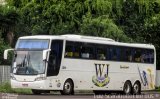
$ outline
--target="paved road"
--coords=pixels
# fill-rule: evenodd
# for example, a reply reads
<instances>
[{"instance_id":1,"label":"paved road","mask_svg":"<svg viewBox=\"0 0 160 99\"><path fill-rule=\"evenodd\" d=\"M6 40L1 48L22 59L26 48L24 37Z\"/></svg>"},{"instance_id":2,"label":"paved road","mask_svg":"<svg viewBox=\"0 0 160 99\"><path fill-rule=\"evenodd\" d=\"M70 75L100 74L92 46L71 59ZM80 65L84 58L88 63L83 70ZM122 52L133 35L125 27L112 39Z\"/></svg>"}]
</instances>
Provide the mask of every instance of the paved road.
<instances>
[{"instance_id":1,"label":"paved road","mask_svg":"<svg viewBox=\"0 0 160 99\"><path fill-rule=\"evenodd\" d=\"M67 96L58 94L49 94L35 95L29 94L31 95L23 95L11 94L1 93L0 95L0 99L160 99L160 93L154 92L145 92L143 93L141 94L143 95L128 95L130 96L122 95L112 95L114 94L110 95L95 95L91 93L87 94L79 94Z\"/></svg>"}]
</instances>

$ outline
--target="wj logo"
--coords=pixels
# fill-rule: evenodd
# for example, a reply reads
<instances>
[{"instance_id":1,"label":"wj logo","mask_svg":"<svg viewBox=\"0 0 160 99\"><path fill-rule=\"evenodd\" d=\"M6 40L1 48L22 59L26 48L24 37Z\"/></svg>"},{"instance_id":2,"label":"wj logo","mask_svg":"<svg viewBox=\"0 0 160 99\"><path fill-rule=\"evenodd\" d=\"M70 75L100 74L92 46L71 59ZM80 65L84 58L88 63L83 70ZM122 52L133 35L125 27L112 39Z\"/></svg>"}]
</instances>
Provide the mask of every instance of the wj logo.
<instances>
[{"instance_id":1,"label":"wj logo","mask_svg":"<svg viewBox=\"0 0 160 99\"><path fill-rule=\"evenodd\" d=\"M103 87L107 85L109 83L110 79L108 76L109 66L109 64L95 64L96 76L94 76L92 77L92 81L95 85L99 87Z\"/></svg>"}]
</instances>

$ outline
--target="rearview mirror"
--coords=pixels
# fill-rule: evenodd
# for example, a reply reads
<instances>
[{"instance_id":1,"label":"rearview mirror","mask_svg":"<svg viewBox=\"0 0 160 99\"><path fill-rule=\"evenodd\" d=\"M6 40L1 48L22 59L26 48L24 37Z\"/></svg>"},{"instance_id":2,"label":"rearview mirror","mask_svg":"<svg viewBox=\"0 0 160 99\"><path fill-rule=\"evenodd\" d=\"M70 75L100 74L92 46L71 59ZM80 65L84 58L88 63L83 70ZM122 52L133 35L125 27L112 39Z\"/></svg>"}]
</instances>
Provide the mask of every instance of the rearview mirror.
<instances>
[{"instance_id":1,"label":"rearview mirror","mask_svg":"<svg viewBox=\"0 0 160 99\"><path fill-rule=\"evenodd\" d=\"M7 60L8 52L8 51L15 50L13 49L8 49L4 51L4 59Z\"/></svg>"},{"instance_id":2,"label":"rearview mirror","mask_svg":"<svg viewBox=\"0 0 160 99\"><path fill-rule=\"evenodd\" d=\"M46 49L48 50L43 50L43 60L46 60L47 56L46 58L48 52L52 50L50 49Z\"/></svg>"}]
</instances>

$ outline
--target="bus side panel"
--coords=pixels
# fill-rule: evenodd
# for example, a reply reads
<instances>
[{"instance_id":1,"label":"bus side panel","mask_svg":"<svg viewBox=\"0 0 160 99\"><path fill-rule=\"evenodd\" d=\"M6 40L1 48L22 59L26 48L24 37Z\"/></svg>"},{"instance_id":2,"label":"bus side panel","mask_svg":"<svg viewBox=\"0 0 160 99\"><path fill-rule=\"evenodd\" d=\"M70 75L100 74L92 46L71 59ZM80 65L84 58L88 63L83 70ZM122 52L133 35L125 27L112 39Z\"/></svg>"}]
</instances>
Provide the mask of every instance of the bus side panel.
<instances>
[{"instance_id":1,"label":"bus side panel","mask_svg":"<svg viewBox=\"0 0 160 99\"><path fill-rule=\"evenodd\" d=\"M62 71L60 75L61 76L65 77L61 79L71 78L73 78L72 79L74 83L75 90L122 90L123 82L122 84L123 80L122 78L127 74L120 74L122 73L118 71L120 71L119 68L115 68L117 67L116 65L112 65L113 63L108 64L108 62L102 61L87 60L83 59L72 59L66 58L65 60L64 58L63 64L66 64L66 69L64 70L65 69L60 70ZM126 78L128 78L128 77L124 77ZM65 65L61 65L63 66Z\"/></svg>"},{"instance_id":2,"label":"bus side panel","mask_svg":"<svg viewBox=\"0 0 160 99\"><path fill-rule=\"evenodd\" d=\"M73 81L75 90L123 90L124 83L128 80L131 81L132 85L133 85L135 81L140 81L142 86L142 90L149 90L153 89L154 83L155 85L154 78L155 74L154 73L154 68L152 68L152 66L145 64L139 65L138 67L137 63L127 63L123 62L105 61L101 61L82 59L77 59L65 58L63 62L62 63L61 71L59 76L62 80L63 78L63 84L67 78L71 78ZM142 72L146 71L146 79L148 83L148 85L143 86L143 81L142 77L145 77L145 75L142 75ZM65 66L65 68L62 67Z\"/></svg>"}]
</instances>

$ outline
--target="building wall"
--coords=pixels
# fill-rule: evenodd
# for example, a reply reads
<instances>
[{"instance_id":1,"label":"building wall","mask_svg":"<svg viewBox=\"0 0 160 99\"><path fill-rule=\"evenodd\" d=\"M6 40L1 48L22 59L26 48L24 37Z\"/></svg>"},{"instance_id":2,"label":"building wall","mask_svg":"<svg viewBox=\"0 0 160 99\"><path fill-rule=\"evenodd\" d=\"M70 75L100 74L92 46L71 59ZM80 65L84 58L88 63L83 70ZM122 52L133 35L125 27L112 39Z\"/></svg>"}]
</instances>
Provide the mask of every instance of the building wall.
<instances>
[{"instance_id":1,"label":"building wall","mask_svg":"<svg viewBox=\"0 0 160 99\"><path fill-rule=\"evenodd\" d=\"M10 78L10 66L2 65L0 65L0 84L4 82L9 82Z\"/></svg>"}]
</instances>

